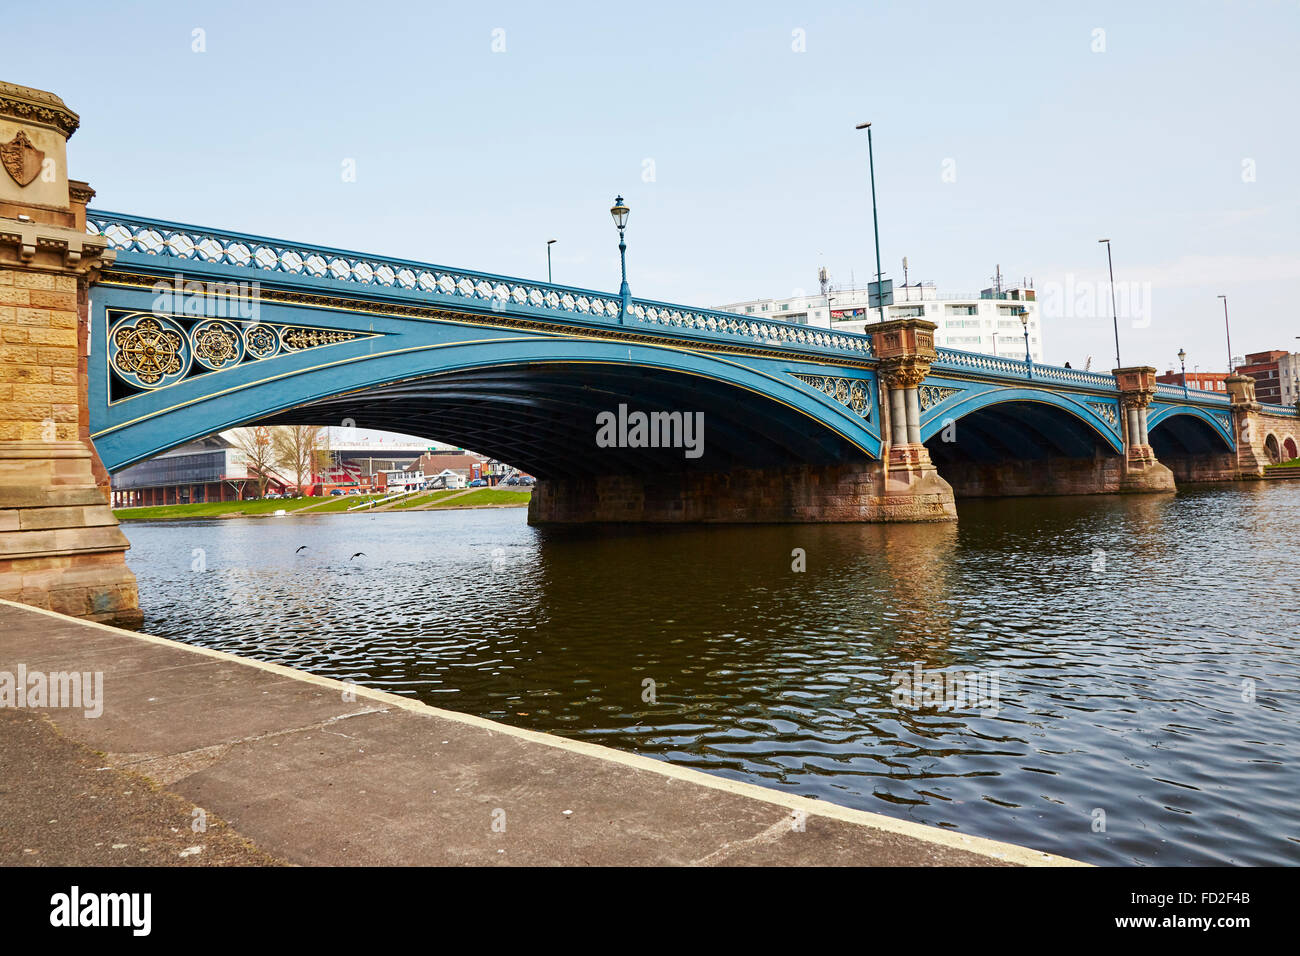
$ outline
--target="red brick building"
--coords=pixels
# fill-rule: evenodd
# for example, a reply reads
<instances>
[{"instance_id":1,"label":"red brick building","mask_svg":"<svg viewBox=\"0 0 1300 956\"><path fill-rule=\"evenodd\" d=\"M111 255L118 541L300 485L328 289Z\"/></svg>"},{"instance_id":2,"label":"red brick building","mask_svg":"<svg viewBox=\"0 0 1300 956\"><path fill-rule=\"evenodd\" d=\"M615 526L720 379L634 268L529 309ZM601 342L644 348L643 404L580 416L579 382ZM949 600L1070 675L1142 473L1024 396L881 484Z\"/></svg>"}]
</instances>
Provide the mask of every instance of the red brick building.
<instances>
[{"instance_id":1,"label":"red brick building","mask_svg":"<svg viewBox=\"0 0 1300 956\"><path fill-rule=\"evenodd\" d=\"M1255 379L1255 393L1258 401L1267 404L1282 404L1282 388L1278 362L1290 354L1284 350L1271 350L1264 352L1246 354L1243 364L1237 366L1236 373L1244 375L1248 375Z\"/></svg>"},{"instance_id":2,"label":"red brick building","mask_svg":"<svg viewBox=\"0 0 1300 956\"><path fill-rule=\"evenodd\" d=\"M1186 371L1186 384L1189 389L1196 389L1221 392L1226 392L1226 381L1227 373L1204 371ZM1158 383L1179 386L1183 386L1183 373L1179 370L1171 370L1155 377Z\"/></svg>"}]
</instances>

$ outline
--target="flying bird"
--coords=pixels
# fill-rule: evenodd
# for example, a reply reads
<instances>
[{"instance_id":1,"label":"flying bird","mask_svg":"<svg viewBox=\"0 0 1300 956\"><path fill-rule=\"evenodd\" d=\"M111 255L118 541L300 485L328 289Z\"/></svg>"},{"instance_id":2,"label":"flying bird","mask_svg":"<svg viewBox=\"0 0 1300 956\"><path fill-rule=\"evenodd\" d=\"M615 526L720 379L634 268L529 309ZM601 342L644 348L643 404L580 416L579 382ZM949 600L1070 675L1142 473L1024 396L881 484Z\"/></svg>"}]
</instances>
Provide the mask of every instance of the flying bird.
<instances>
[{"instance_id":1,"label":"flying bird","mask_svg":"<svg viewBox=\"0 0 1300 956\"><path fill-rule=\"evenodd\" d=\"M308 546L301 546L297 549L296 549L295 553L299 553L303 550L307 549Z\"/></svg>"},{"instance_id":2,"label":"flying bird","mask_svg":"<svg viewBox=\"0 0 1300 956\"><path fill-rule=\"evenodd\" d=\"M352 560L360 556L364 556L366 555L362 552L358 552L358 553L353 554L349 560Z\"/></svg>"}]
</instances>

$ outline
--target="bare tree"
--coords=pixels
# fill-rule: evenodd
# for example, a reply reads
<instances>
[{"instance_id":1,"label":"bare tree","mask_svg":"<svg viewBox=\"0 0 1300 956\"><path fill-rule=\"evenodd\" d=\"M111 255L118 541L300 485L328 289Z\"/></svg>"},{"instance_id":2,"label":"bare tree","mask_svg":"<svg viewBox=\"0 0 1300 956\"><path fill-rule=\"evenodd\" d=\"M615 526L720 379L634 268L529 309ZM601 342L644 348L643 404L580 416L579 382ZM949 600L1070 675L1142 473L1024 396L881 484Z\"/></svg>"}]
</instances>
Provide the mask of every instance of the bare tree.
<instances>
[{"instance_id":1,"label":"bare tree","mask_svg":"<svg viewBox=\"0 0 1300 956\"><path fill-rule=\"evenodd\" d=\"M229 438L234 446L245 456L247 472L257 481L258 497L264 497L271 472L276 464L276 456L269 428L259 426L236 429L230 433Z\"/></svg>"},{"instance_id":2,"label":"bare tree","mask_svg":"<svg viewBox=\"0 0 1300 956\"><path fill-rule=\"evenodd\" d=\"M325 437L325 429L321 426L277 426L272 431L272 442L276 463L295 478L297 492L300 494L313 475Z\"/></svg>"}]
</instances>

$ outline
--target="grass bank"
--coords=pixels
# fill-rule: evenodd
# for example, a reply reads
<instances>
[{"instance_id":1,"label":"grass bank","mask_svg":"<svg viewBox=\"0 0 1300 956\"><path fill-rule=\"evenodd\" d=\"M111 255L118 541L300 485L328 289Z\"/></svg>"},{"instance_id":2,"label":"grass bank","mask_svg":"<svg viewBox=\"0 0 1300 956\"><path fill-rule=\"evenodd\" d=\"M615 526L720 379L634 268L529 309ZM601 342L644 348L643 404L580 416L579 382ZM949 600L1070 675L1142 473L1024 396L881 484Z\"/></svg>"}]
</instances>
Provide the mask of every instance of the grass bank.
<instances>
[{"instance_id":1,"label":"grass bank","mask_svg":"<svg viewBox=\"0 0 1300 956\"><path fill-rule=\"evenodd\" d=\"M299 498L297 499L233 501L125 508L115 510L114 515L120 520L159 520L220 517L234 514L257 515L271 514L280 509L290 512L321 502L319 498Z\"/></svg>"},{"instance_id":2,"label":"grass bank","mask_svg":"<svg viewBox=\"0 0 1300 956\"><path fill-rule=\"evenodd\" d=\"M517 491L494 488L486 488L459 495L444 502L435 502L430 508L435 509L442 507L450 508L512 505L516 506L527 505L531 497L531 491Z\"/></svg>"},{"instance_id":3,"label":"grass bank","mask_svg":"<svg viewBox=\"0 0 1300 956\"><path fill-rule=\"evenodd\" d=\"M243 515L248 516L266 516L282 509L291 514L301 510L306 514L345 513L350 508L384 496L339 496L328 499L312 498L215 502L115 509L114 514L118 521L199 519ZM413 497L392 506L391 511L407 510L426 506L430 509L445 507L525 506L530 498L531 492L484 488L463 493L455 491L439 491ZM369 509L359 509L355 513L368 513Z\"/></svg>"}]
</instances>

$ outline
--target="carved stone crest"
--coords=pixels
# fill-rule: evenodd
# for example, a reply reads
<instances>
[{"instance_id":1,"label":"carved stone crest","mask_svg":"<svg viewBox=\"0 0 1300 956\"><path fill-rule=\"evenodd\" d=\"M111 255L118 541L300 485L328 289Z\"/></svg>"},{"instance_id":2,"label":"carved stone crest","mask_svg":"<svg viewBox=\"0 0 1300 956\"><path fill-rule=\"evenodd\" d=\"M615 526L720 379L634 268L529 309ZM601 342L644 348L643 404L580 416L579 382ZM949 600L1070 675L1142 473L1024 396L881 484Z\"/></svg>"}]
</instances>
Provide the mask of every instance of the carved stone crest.
<instances>
[{"instance_id":1,"label":"carved stone crest","mask_svg":"<svg viewBox=\"0 0 1300 956\"><path fill-rule=\"evenodd\" d=\"M6 143L0 144L0 161L8 173L19 185L24 187L32 182L41 171L45 153L34 146L23 130L19 130L13 139Z\"/></svg>"}]
</instances>

